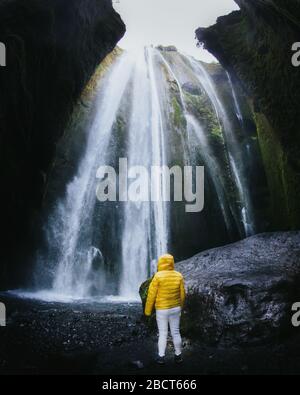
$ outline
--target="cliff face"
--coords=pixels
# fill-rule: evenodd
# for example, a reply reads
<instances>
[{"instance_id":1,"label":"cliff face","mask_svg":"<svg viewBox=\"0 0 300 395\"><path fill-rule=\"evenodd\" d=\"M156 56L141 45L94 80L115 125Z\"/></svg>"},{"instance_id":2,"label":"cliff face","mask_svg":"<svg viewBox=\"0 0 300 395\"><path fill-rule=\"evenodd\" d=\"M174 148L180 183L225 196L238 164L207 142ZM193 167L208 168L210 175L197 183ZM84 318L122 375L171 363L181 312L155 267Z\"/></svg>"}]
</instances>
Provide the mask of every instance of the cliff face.
<instances>
[{"instance_id":1,"label":"cliff face","mask_svg":"<svg viewBox=\"0 0 300 395\"><path fill-rule=\"evenodd\" d=\"M271 196L269 216L270 224L270 230L279 229L295 229L300 227L300 206L299 202L300 184L300 135L299 131L300 119L300 88L299 69L293 66L291 60L293 53L291 49L293 43L299 41L300 25L300 2L296 0L235 0L240 7L240 11L234 12L228 16L220 17L215 25L207 29L199 28L196 33L199 41L213 54L217 57L222 64L241 85L246 93L251 104L256 121L260 145L262 153Z\"/></svg>"},{"instance_id":2,"label":"cliff face","mask_svg":"<svg viewBox=\"0 0 300 395\"><path fill-rule=\"evenodd\" d=\"M21 267L17 267L15 262L20 262L31 238L31 225L41 205L50 167L53 160L57 141L62 135L71 112L81 92L97 66L114 47L125 32L125 27L120 17L113 9L111 0L54 0L50 2L45 0L1 0L0 5L0 41L6 44L7 52L7 67L0 67L0 122L1 142L0 146L1 190L1 226L2 230L1 249L0 286L11 284L11 279L17 280L22 277L22 270L25 265L24 260Z\"/></svg>"}]
</instances>

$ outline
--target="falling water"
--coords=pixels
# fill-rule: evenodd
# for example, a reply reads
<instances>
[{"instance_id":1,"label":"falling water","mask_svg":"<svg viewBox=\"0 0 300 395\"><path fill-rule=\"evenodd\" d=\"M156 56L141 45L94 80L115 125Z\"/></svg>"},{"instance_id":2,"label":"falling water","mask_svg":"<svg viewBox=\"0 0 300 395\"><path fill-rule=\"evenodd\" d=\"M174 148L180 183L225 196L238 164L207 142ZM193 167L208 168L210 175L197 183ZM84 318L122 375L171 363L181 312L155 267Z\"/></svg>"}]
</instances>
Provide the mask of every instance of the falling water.
<instances>
[{"instance_id":1,"label":"falling water","mask_svg":"<svg viewBox=\"0 0 300 395\"><path fill-rule=\"evenodd\" d=\"M96 195L96 175L98 166L112 162L111 155L115 155L110 149L113 129L124 98L132 83L133 89L127 143L127 157L129 166L144 166L150 170L150 166L160 166L166 164L165 140L159 88L157 83L156 50L149 48L137 55L125 54L118 60L101 86L96 106L96 114L89 131L87 146L76 175L67 187L65 199L57 204L57 208L50 217L47 232L49 250L48 257L51 261L52 289L53 294L65 297L87 298L93 295L101 295L105 282L104 257L101 251L93 243L94 228L93 219L97 202ZM123 206L124 227L120 236L122 256L119 263L121 270L118 295L129 298L137 297L140 284L151 272L151 262L156 261L158 256L168 251L168 209L164 199L166 192L166 181L163 175L154 179L152 190L157 202L126 202ZM97 231L102 232L100 219ZM96 259L98 263L98 270L93 266Z\"/></svg>"},{"instance_id":2,"label":"falling water","mask_svg":"<svg viewBox=\"0 0 300 395\"><path fill-rule=\"evenodd\" d=\"M255 234L255 221L252 204L250 196L250 190L244 168L243 167L243 161L241 157L241 150L233 132L233 128L227 114L227 112L220 98L213 82L210 76L201 63L196 61L189 56L188 59L199 80L199 81L207 93L210 99L213 104L220 123L223 127L224 135L227 146L231 169L235 182L241 205L240 210L241 221L246 237ZM234 104L238 110L239 117L242 117L239 105ZM234 94L233 99L237 102L237 98L233 89Z\"/></svg>"},{"instance_id":3,"label":"falling water","mask_svg":"<svg viewBox=\"0 0 300 395\"><path fill-rule=\"evenodd\" d=\"M52 289L55 294L80 297L88 297L92 292L101 293L99 275L93 269L93 261L96 255L102 255L93 245L92 238L92 219L96 202L95 185L95 177L97 168L107 156L112 129L120 103L132 73L133 65L129 56L125 54L117 63L111 71L105 83L105 88L99 96L97 105L98 109L93 123L90 129L86 150L75 177L68 186L65 199L59 203L50 220L48 232L48 243L50 247L49 257L53 262L53 285Z\"/></svg>"},{"instance_id":4,"label":"falling water","mask_svg":"<svg viewBox=\"0 0 300 395\"><path fill-rule=\"evenodd\" d=\"M149 273L149 262L153 262L157 257L168 251L168 241L167 208L163 200L166 182L162 177L157 179L154 185L154 192L158 198L158 202L130 202L126 204L124 217L125 223L122 240L122 274L120 286L120 292L122 296L136 296L140 285L147 277ZM129 133L129 145L128 150L129 166L143 166L148 169L152 166L160 166L166 164L165 151L164 131L155 72L155 49L147 48L143 53L139 54L136 65L132 98L132 106Z\"/></svg>"},{"instance_id":5,"label":"falling water","mask_svg":"<svg viewBox=\"0 0 300 395\"><path fill-rule=\"evenodd\" d=\"M164 128L162 120L162 112L159 97L159 89L156 78L155 69L155 50L151 48L147 48L147 59L149 71L151 98L151 119L152 141L152 165L157 166L166 165L166 154L164 136ZM165 175L164 172L161 178L157 177L155 179L154 190L154 194L157 198L157 202L154 205L154 221L157 235L156 252L157 257L163 253L167 252L168 237L167 236L167 219L166 204L164 203L166 195L166 182Z\"/></svg>"},{"instance_id":6,"label":"falling water","mask_svg":"<svg viewBox=\"0 0 300 395\"><path fill-rule=\"evenodd\" d=\"M122 149L126 154L129 169L136 165L150 170L152 166L170 165L169 158L172 147L169 139L175 134L173 121L170 114L174 113L173 100L179 96L182 115L185 121L176 131L182 134L177 142L175 159L180 163L193 163L192 146L196 142L197 151L201 155L211 179L220 211L228 230L233 226L233 203L228 197L222 173L223 169L211 146L200 120L189 111L182 86L186 78L192 77L209 97L225 136L228 159L231 169L233 181L241 201L239 208L241 221L247 235L254 231L252 217L251 202L247 192L246 178L239 163L238 148L225 108L209 75L202 65L191 58L180 55L189 68L187 75L174 67L158 49L146 48L134 56L126 53L116 60L101 83L95 104L95 114L88 131L88 140L75 176L67 187L65 198L59 202L49 219L47 228L48 248L43 264L50 268L51 292L64 298L87 298L107 294L106 287L108 273L107 262L116 259L107 256L108 251L103 251L98 239L105 231L105 212L106 208L100 209L96 198L97 170L99 166L117 162L120 152L114 149L118 119L123 118L121 134L124 138ZM157 258L168 251L170 244L170 215L169 205L165 202L167 181L163 172L160 177L152 178L151 191L156 198L155 202L128 201L115 206L109 206L113 217L119 218L114 236L120 257L113 263L118 269L114 274L118 286L113 293L128 299L137 298L139 286L154 270ZM186 132L189 137L189 145L185 140ZM128 174L129 178L135 178L137 174ZM236 102L238 97L232 96Z\"/></svg>"},{"instance_id":7,"label":"falling water","mask_svg":"<svg viewBox=\"0 0 300 395\"><path fill-rule=\"evenodd\" d=\"M227 71L227 75L228 79L231 89L233 99L234 103L235 111L236 111L236 115L239 121L241 126L243 127L244 121L243 116L240 105L238 101L237 97L232 81L232 79L229 73Z\"/></svg>"},{"instance_id":8,"label":"falling water","mask_svg":"<svg viewBox=\"0 0 300 395\"><path fill-rule=\"evenodd\" d=\"M167 60L161 54L161 57L168 70L174 79L177 85L179 90L181 103L183 108L183 114L185 117L187 126L189 147L189 158L191 161L191 149L190 144L194 143L190 138L190 134L193 133L199 143L199 151L204 161L206 168L209 172L216 191L220 206L226 226L229 232L231 231L231 225L229 209L226 199L223 182L221 176L221 169L217 160L212 151L202 126L195 116L189 112L186 105L184 93L178 77L176 76L175 72Z\"/></svg>"},{"instance_id":9,"label":"falling water","mask_svg":"<svg viewBox=\"0 0 300 395\"><path fill-rule=\"evenodd\" d=\"M253 212L252 203L250 199L249 187L248 185L246 191L243 191L243 186L239 182L238 187L241 195L246 193L245 199L246 203L242 209L242 214L243 222L245 229L246 236L250 236L255 234L256 230L255 229L255 218ZM244 126L245 128L243 113L242 113L240 105L238 101L236 92L230 75L227 71L227 75L233 99L236 115L241 127L241 130L244 131ZM246 148L246 152L249 160L251 160L251 148L248 142L245 148ZM231 158L233 165L233 169L236 174L237 170L235 163Z\"/></svg>"}]
</instances>

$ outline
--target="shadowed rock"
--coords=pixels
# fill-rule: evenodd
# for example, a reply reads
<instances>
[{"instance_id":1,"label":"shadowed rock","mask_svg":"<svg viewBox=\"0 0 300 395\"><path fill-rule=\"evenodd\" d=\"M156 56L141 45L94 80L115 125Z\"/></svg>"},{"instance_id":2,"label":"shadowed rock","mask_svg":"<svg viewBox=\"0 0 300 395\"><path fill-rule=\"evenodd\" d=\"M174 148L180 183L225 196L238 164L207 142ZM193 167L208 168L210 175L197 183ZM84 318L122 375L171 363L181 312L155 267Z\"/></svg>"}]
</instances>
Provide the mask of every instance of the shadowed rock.
<instances>
[{"instance_id":1,"label":"shadowed rock","mask_svg":"<svg viewBox=\"0 0 300 395\"><path fill-rule=\"evenodd\" d=\"M255 236L234 244L204 252L188 260L177 264L177 269L183 273L189 293L184 316L184 329L191 336L196 336L210 342L235 343L262 342L292 333L291 316L291 309L294 302L300 299L299 281L300 277L300 232L265 234Z\"/></svg>"},{"instance_id":2,"label":"shadowed rock","mask_svg":"<svg viewBox=\"0 0 300 395\"><path fill-rule=\"evenodd\" d=\"M213 54L230 73L233 79L240 83L253 107L253 112L255 116L259 142L264 162L271 197L269 207L269 231L300 229L300 208L299 201L300 179L300 142L299 133L300 113L299 109L300 97L300 89L299 68L292 66L292 45L299 41L300 23L300 2L296 0L234 0L240 6L240 10L219 18L216 24L208 28L200 28L195 32L200 43Z\"/></svg>"},{"instance_id":3,"label":"shadowed rock","mask_svg":"<svg viewBox=\"0 0 300 395\"><path fill-rule=\"evenodd\" d=\"M108 53L112 51L125 32L125 27L120 17L113 8L111 0L69 0L37 1L7 0L0 3L0 39L6 46L6 67L0 67L0 125L1 143L0 160L2 189L1 200L1 223L4 236L1 241L0 287L16 287L29 271L25 258L27 249L32 250L31 241L32 229L37 213L40 209L47 184L49 172L54 159L56 144L62 135L74 105L95 69ZM16 268L16 261L21 263Z\"/></svg>"}]
</instances>

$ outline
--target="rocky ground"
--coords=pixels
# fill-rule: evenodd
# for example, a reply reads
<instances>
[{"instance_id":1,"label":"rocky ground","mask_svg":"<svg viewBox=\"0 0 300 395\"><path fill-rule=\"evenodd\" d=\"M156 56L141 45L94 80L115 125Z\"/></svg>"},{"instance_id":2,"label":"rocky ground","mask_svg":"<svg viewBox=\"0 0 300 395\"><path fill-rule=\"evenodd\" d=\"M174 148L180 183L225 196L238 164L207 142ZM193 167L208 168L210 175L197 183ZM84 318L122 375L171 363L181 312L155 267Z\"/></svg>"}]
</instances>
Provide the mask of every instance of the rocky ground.
<instances>
[{"instance_id":1,"label":"rocky ground","mask_svg":"<svg viewBox=\"0 0 300 395\"><path fill-rule=\"evenodd\" d=\"M207 346L201 343L184 339L184 365L178 366L173 363L171 342L169 346L168 363L163 367L156 366L153 360L156 349L156 333L149 330L142 320L140 304L69 304L47 303L30 300L23 300L0 294L0 299L6 303L8 314L7 328L0 328L0 374L127 374L131 375L142 374L216 374L298 374L300 370L300 329L286 342L277 341L276 345L268 344L246 347Z\"/></svg>"},{"instance_id":2,"label":"rocky ground","mask_svg":"<svg viewBox=\"0 0 300 395\"><path fill-rule=\"evenodd\" d=\"M52 303L17 297L7 293L0 293L0 301L6 304L7 312L7 326L0 329L0 373L49 374L53 373L82 374L218 374L300 374L300 329L292 326L292 305L300 300L299 282L300 266L300 232L284 232L258 235L234 244L204 252L184 262L177 264L177 268L184 274L188 291L182 322L182 331L184 338L184 363L181 367L174 364L171 340L168 346L168 364L162 368L154 363L157 346L156 320L146 323L142 313L142 305L138 303L132 304L78 302L70 304Z\"/></svg>"}]
</instances>

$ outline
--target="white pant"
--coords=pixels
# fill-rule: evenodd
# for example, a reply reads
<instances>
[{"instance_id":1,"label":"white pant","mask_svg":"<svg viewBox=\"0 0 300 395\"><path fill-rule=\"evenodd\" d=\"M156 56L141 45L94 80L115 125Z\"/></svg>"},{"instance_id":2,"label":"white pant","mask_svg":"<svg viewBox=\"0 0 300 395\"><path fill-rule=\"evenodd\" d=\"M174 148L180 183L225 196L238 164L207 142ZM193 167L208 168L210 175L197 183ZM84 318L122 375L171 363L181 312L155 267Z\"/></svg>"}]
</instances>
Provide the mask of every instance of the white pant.
<instances>
[{"instance_id":1,"label":"white pant","mask_svg":"<svg viewBox=\"0 0 300 395\"><path fill-rule=\"evenodd\" d=\"M159 331L159 340L158 344L159 354L160 357L164 357L166 349L167 344L168 330L168 325L170 325L170 329L172 337L176 355L180 355L182 347L182 341L180 333L180 326L181 308L179 307L169 309L161 310L156 310L156 316L157 324Z\"/></svg>"}]
</instances>

